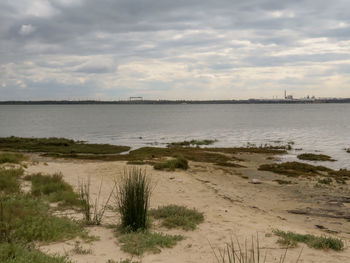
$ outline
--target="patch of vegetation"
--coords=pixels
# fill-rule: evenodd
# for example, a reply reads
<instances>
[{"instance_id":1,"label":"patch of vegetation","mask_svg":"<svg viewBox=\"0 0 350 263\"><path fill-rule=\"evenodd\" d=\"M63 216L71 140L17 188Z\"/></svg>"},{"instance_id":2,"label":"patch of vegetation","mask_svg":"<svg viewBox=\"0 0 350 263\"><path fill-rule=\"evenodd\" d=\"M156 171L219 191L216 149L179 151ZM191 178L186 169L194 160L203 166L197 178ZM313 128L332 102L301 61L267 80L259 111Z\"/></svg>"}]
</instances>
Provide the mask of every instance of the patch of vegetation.
<instances>
[{"instance_id":1,"label":"patch of vegetation","mask_svg":"<svg viewBox=\"0 0 350 263\"><path fill-rule=\"evenodd\" d=\"M216 140L204 139L206 140L194 140L178 142L174 142L170 143L167 145L168 147L179 146L181 147L186 146L196 146L209 145L213 144L218 141Z\"/></svg>"},{"instance_id":2,"label":"patch of vegetation","mask_svg":"<svg viewBox=\"0 0 350 263\"><path fill-rule=\"evenodd\" d=\"M292 184L292 181L290 181L279 179L274 179L276 180L272 180L274 181L281 185Z\"/></svg>"},{"instance_id":3,"label":"patch of vegetation","mask_svg":"<svg viewBox=\"0 0 350 263\"><path fill-rule=\"evenodd\" d=\"M293 177L306 176L310 176L312 177L317 176L321 176L330 177L336 180L336 182L345 184L346 180L350 179L350 171L346 169L335 170L322 166L316 166L308 164L297 162L288 162L284 163L264 164L259 166L258 170L269 171L287 176Z\"/></svg>"},{"instance_id":4,"label":"patch of vegetation","mask_svg":"<svg viewBox=\"0 0 350 263\"><path fill-rule=\"evenodd\" d=\"M125 171L122 180L117 184L116 189L116 201L118 209L121 215L121 227L124 229L134 231L142 230L147 228L147 217L150 198L151 193L151 189L150 180L144 171L140 170L142 169L133 168Z\"/></svg>"},{"instance_id":5,"label":"patch of vegetation","mask_svg":"<svg viewBox=\"0 0 350 263\"><path fill-rule=\"evenodd\" d=\"M346 152L349 153L350 153L350 148L346 149Z\"/></svg>"},{"instance_id":6,"label":"patch of vegetation","mask_svg":"<svg viewBox=\"0 0 350 263\"><path fill-rule=\"evenodd\" d=\"M327 178L318 179L318 183L323 184L327 184L328 185L332 183L334 181L329 177L325 177Z\"/></svg>"},{"instance_id":7,"label":"patch of vegetation","mask_svg":"<svg viewBox=\"0 0 350 263\"><path fill-rule=\"evenodd\" d=\"M76 241L73 249L72 250L73 253L81 255L91 254L92 252L92 250L90 249L84 249L78 241Z\"/></svg>"},{"instance_id":8,"label":"patch of vegetation","mask_svg":"<svg viewBox=\"0 0 350 263\"><path fill-rule=\"evenodd\" d=\"M21 189L20 188L20 184L19 179L23 174L24 173L23 169L1 169L0 167L0 193L11 194L20 193Z\"/></svg>"},{"instance_id":9,"label":"patch of vegetation","mask_svg":"<svg viewBox=\"0 0 350 263\"><path fill-rule=\"evenodd\" d=\"M304 163L296 162L285 162L287 163L282 163L266 164L260 165L259 170L268 171L269 171L280 174L293 177L298 177L303 175L312 176L320 175L320 172L328 172L333 170L323 166L316 166Z\"/></svg>"},{"instance_id":10,"label":"patch of vegetation","mask_svg":"<svg viewBox=\"0 0 350 263\"><path fill-rule=\"evenodd\" d=\"M285 245L291 247L295 247L300 242L307 244L310 247L318 249L326 249L324 250L331 249L336 251L340 251L343 250L344 246L343 240L336 238L322 236L318 236L307 234L308 235L299 234L291 232L286 232L279 230L274 230L273 233L281 238L277 241L282 245Z\"/></svg>"},{"instance_id":11,"label":"patch of vegetation","mask_svg":"<svg viewBox=\"0 0 350 263\"><path fill-rule=\"evenodd\" d=\"M152 209L149 211L149 215L157 219L162 219L162 225L168 228L175 228L179 227L185 230L194 230L198 224L203 222L204 218L203 213L199 212L195 209L189 209L185 206L170 205L159 207L156 209Z\"/></svg>"},{"instance_id":12,"label":"patch of vegetation","mask_svg":"<svg viewBox=\"0 0 350 263\"><path fill-rule=\"evenodd\" d=\"M189 166L188 167L188 162L185 158L181 157L177 157L177 158L169 160L159 163L154 164L154 169L159 170L166 170L173 171L178 168L179 169L187 170Z\"/></svg>"},{"instance_id":13,"label":"patch of vegetation","mask_svg":"<svg viewBox=\"0 0 350 263\"><path fill-rule=\"evenodd\" d=\"M183 236L179 235L170 235L159 233L153 233L146 231L140 231L136 232L133 232L122 235L119 239L119 241L122 245L121 247L123 251L135 255L141 255L145 253L145 252L160 253L162 248L170 248L176 245L177 242L183 240Z\"/></svg>"},{"instance_id":14,"label":"patch of vegetation","mask_svg":"<svg viewBox=\"0 0 350 263\"><path fill-rule=\"evenodd\" d=\"M0 153L0 164L7 163L13 163L18 164L25 160L26 160L26 158L23 154L15 153Z\"/></svg>"},{"instance_id":15,"label":"patch of vegetation","mask_svg":"<svg viewBox=\"0 0 350 263\"><path fill-rule=\"evenodd\" d=\"M51 202L60 202L60 206L81 206L82 202L77 195L73 190L72 186L65 182L63 178L62 174L58 173L51 175L44 175L39 173L37 174L29 175L25 177L25 180L28 180L32 182L31 195L38 197L45 197Z\"/></svg>"},{"instance_id":16,"label":"patch of vegetation","mask_svg":"<svg viewBox=\"0 0 350 263\"><path fill-rule=\"evenodd\" d=\"M41 241L46 242L62 240L76 237L84 233L83 226L79 223L64 217L58 217L54 216L49 213L49 206L41 200L28 197L29 196L12 196L14 197L9 197L1 201L0 208L0 235L1 239L0 242L22 241L27 243L34 241Z\"/></svg>"},{"instance_id":17,"label":"patch of vegetation","mask_svg":"<svg viewBox=\"0 0 350 263\"><path fill-rule=\"evenodd\" d=\"M322 154L305 153L297 156L297 158L301 160L316 161L337 161L333 159L330 156Z\"/></svg>"},{"instance_id":18,"label":"patch of vegetation","mask_svg":"<svg viewBox=\"0 0 350 263\"><path fill-rule=\"evenodd\" d=\"M60 138L25 138L17 137L11 136L13 137L0 137L0 149L7 151L14 151L37 152L53 153L62 154L116 154L127 151L131 148L127 146L118 146L106 144L93 144L85 143L81 141L75 141L70 139Z\"/></svg>"},{"instance_id":19,"label":"patch of vegetation","mask_svg":"<svg viewBox=\"0 0 350 263\"><path fill-rule=\"evenodd\" d=\"M0 243L0 262L5 263L73 263L65 257L52 255L47 255L36 249L30 247L17 244L4 243Z\"/></svg>"}]
</instances>

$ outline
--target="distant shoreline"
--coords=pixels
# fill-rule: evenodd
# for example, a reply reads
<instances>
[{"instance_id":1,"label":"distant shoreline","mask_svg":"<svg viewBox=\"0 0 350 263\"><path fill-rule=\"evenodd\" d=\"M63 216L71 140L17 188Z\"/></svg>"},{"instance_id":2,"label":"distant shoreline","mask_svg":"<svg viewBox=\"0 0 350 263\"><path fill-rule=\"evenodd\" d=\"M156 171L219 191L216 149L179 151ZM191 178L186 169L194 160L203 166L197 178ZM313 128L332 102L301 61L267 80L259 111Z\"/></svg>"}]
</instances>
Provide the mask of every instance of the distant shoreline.
<instances>
[{"instance_id":1,"label":"distant shoreline","mask_svg":"<svg viewBox=\"0 0 350 263\"><path fill-rule=\"evenodd\" d=\"M279 99L281 100L273 99L270 100L266 99L259 99L237 100L132 100L110 101L86 100L78 100L80 101L72 100L73 101L65 100L61 100L57 101L53 100L29 101L0 101L0 105L77 105L100 104L123 104L121 105L130 104L313 104L336 103L350 103L350 98L332 98L328 99L295 99L291 100L285 99Z\"/></svg>"}]
</instances>

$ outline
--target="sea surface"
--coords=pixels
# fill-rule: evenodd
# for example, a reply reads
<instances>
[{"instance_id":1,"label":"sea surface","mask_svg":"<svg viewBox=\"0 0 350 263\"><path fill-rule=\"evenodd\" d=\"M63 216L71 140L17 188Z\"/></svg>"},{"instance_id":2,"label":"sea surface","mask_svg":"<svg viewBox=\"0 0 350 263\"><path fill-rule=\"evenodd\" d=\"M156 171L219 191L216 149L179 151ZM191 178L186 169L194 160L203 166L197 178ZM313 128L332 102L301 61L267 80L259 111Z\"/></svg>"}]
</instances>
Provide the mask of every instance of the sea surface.
<instances>
[{"instance_id":1,"label":"sea surface","mask_svg":"<svg viewBox=\"0 0 350 263\"><path fill-rule=\"evenodd\" d=\"M97 143L108 143L118 145L128 145L134 148L153 145L164 146L169 142L197 139L214 139L219 140L213 145L226 147L235 146L242 146L252 143L258 145L294 142L293 148L299 150L292 150L284 159L295 160L297 154L304 152L318 152L330 155L339 161L332 163L328 162L322 164L335 168L350 168L350 154L345 152L344 148L350 148L350 104L230 104L200 105L182 104L180 105L0 105L0 136L45 137L63 137Z\"/></svg>"}]
</instances>

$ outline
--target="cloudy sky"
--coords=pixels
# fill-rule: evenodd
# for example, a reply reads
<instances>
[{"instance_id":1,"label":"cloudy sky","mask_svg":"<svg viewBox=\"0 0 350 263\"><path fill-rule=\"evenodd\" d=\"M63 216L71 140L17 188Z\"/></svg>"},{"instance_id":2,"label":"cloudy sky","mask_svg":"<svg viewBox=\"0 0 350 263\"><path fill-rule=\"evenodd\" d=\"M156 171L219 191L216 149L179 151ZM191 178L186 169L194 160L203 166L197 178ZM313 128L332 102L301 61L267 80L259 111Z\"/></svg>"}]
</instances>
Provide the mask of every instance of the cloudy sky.
<instances>
[{"instance_id":1,"label":"cloudy sky","mask_svg":"<svg viewBox=\"0 0 350 263\"><path fill-rule=\"evenodd\" d=\"M158 0L0 0L0 100L79 99L103 99L112 100L125 99L131 96L142 96L148 99L237 99L282 97L284 90L298 97L313 95L320 97L350 97L350 0Z\"/></svg>"}]
</instances>

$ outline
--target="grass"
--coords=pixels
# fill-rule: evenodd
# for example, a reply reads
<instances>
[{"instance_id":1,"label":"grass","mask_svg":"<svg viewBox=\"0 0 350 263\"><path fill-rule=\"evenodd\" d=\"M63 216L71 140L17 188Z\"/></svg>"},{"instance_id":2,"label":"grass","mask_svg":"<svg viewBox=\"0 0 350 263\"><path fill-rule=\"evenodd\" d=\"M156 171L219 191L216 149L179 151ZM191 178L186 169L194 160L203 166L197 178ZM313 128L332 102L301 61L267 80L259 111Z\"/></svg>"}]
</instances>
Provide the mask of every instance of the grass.
<instances>
[{"instance_id":1,"label":"grass","mask_svg":"<svg viewBox=\"0 0 350 263\"><path fill-rule=\"evenodd\" d=\"M118 146L106 144L93 144L85 143L81 141L75 141L70 139L60 138L25 138L17 137L11 136L13 137L0 137L0 149L7 151L14 151L37 152L53 153L62 154L116 154L127 151L131 148L127 146Z\"/></svg>"},{"instance_id":2,"label":"grass","mask_svg":"<svg viewBox=\"0 0 350 263\"><path fill-rule=\"evenodd\" d=\"M273 233L281 238L277 241L282 245L285 245L291 247L296 247L299 242L307 244L309 247L317 249L322 249L326 250L331 249L336 251L340 251L344 249L344 244L342 240L337 238L322 236L318 236L307 234L308 235L299 234L292 232L286 232L279 230L274 230Z\"/></svg>"},{"instance_id":3,"label":"grass","mask_svg":"<svg viewBox=\"0 0 350 263\"><path fill-rule=\"evenodd\" d=\"M30 175L25 177L25 180L28 180L32 182L31 194L36 197L43 197L47 198L51 202L58 202L62 206L81 206L82 204L81 200L79 200L78 194L74 193L72 186L67 183L63 180L62 174L58 173L51 175L45 175L38 173L39 174Z\"/></svg>"},{"instance_id":4,"label":"grass","mask_svg":"<svg viewBox=\"0 0 350 263\"><path fill-rule=\"evenodd\" d=\"M26 242L39 241L48 242L62 240L76 237L84 233L83 228L81 224L64 217L57 217L50 214L48 205L41 200L32 198L27 196L12 196L14 197L9 197L1 201L0 210L0 230L2 241L21 241Z\"/></svg>"},{"instance_id":5,"label":"grass","mask_svg":"<svg viewBox=\"0 0 350 263\"><path fill-rule=\"evenodd\" d=\"M122 250L133 255L137 255L139 256L147 252L156 253L160 253L162 248L170 248L176 245L178 241L185 239L180 235L170 235L159 233L153 233L146 231L139 231L137 232L133 232L122 235L119 239L119 241L122 245Z\"/></svg>"},{"instance_id":6,"label":"grass","mask_svg":"<svg viewBox=\"0 0 350 263\"><path fill-rule=\"evenodd\" d=\"M194 139L189 141L175 142L170 143L166 146L170 147L177 146L183 147L184 146L196 146L209 145L213 144L218 141L216 140L207 139L201 140L196 140Z\"/></svg>"},{"instance_id":7,"label":"grass","mask_svg":"<svg viewBox=\"0 0 350 263\"><path fill-rule=\"evenodd\" d=\"M292 184L292 181L288 181L279 179L274 179L276 180L272 180L274 181L281 185Z\"/></svg>"},{"instance_id":8,"label":"grass","mask_svg":"<svg viewBox=\"0 0 350 263\"><path fill-rule=\"evenodd\" d=\"M107 199L102 203L100 203L100 200L102 188L102 184L103 182L101 178L101 181L97 198L96 197L95 201L93 205L92 202L90 194L90 188L91 182L89 177L87 182L80 182L79 185L79 197L81 201L82 205L85 222L86 224L91 225L100 225L102 221L105 212L107 208L109 202L114 190L114 187L111 191Z\"/></svg>"},{"instance_id":9,"label":"grass","mask_svg":"<svg viewBox=\"0 0 350 263\"><path fill-rule=\"evenodd\" d=\"M346 180L350 179L350 171L346 169L335 170L322 166L316 166L304 163L296 162L288 162L284 163L264 164L259 166L258 170L269 171L291 177L308 176L312 177L317 176L329 177L334 178L336 182L345 184Z\"/></svg>"},{"instance_id":10,"label":"grass","mask_svg":"<svg viewBox=\"0 0 350 263\"><path fill-rule=\"evenodd\" d=\"M0 153L0 164L7 163L13 163L18 164L25 160L26 160L26 158L23 154L15 153Z\"/></svg>"},{"instance_id":11,"label":"grass","mask_svg":"<svg viewBox=\"0 0 350 263\"><path fill-rule=\"evenodd\" d=\"M162 220L162 225L168 228L175 228L179 227L185 230L194 230L198 224L203 223L204 219L203 213L199 212L195 209L189 209L184 206L172 205L165 206L159 207L156 209L151 209L149 212L150 216L154 217L154 218Z\"/></svg>"},{"instance_id":12,"label":"grass","mask_svg":"<svg viewBox=\"0 0 350 263\"><path fill-rule=\"evenodd\" d=\"M49 255L45 254L38 250L30 247L18 244L0 243L0 262L5 263L73 263L64 256Z\"/></svg>"},{"instance_id":13,"label":"grass","mask_svg":"<svg viewBox=\"0 0 350 263\"><path fill-rule=\"evenodd\" d=\"M134 261L131 259L126 259L122 260L122 259L119 261L117 261L110 259L106 262L109 263L142 263L139 261Z\"/></svg>"},{"instance_id":14,"label":"grass","mask_svg":"<svg viewBox=\"0 0 350 263\"><path fill-rule=\"evenodd\" d=\"M92 250L90 249L85 249L81 246L80 242L76 241L73 250L72 248L72 252L76 254L83 255L92 254Z\"/></svg>"},{"instance_id":15,"label":"grass","mask_svg":"<svg viewBox=\"0 0 350 263\"><path fill-rule=\"evenodd\" d=\"M301 160L316 161L337 161L333 159L330 156L322 154L305 153L297 156L297 158Z\"/></svg>"},{"instance_id":16,"label":"grass","mask_svg":"<svg viewBox=\"0 0 350 263\"><path fill-rule=\"evenodd\" d=\"M187 170L189 166L188 165L188 161L183 157L177 157L177 158L169 160L159 163L155 163L153 167L157 170L166 170L173 171L178 168L179 169Z\"/></svg>"},{"instance_id":17,"label":"grass","mask_svg":"<svg viewBox=\"0 0 350 263\"><path fill-rule=\"evenodd\" d=\"M121 227L127 230L136 231L147 228L147 217L150 198L151 192L151 187L150 180L146 174L146 172L140 169L134 168L124 171L124 175L121 181L117 183L116 200L117 206L121 215Z\"/></svg>"},{"instance_id":18,"label":"grass","mask_svg":"<svg viewBox=\"0 0 350 263\"><path fill-rule=\"evenodd\" d=\"M235 242L231 237L231 241L226 243L223 249L215 249L211 246L217 263L260 263L271 262L273 261L266 261L267 259L266 250L263 256L262 251L259 243L259 239L257 236L255 241L253 237L252 238L251 243L247 242L247 239L244 243L244 245L241 245L237 238ZM285 262L287 255L288 247L284 253L279 256L278 262L281 263ZM301 256L301 251L298 257L295 262L298 263ZM277 262L276 259L273 262Z\"/></svg>"},{"instance_id":19,"label":"grass","mask_svg":"<svg viewBox=\"0 0 350 263\"><path fill-rule=\"evenodd\" d=\"M22 176L24 172L23 169L1 169L0 167L0 193L9 194L20 193L21 189L20 188L20 184L19 180L20 176Z\"/></svg>"}]
</instances>

